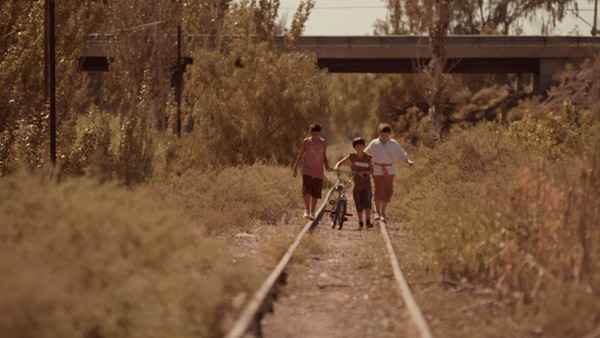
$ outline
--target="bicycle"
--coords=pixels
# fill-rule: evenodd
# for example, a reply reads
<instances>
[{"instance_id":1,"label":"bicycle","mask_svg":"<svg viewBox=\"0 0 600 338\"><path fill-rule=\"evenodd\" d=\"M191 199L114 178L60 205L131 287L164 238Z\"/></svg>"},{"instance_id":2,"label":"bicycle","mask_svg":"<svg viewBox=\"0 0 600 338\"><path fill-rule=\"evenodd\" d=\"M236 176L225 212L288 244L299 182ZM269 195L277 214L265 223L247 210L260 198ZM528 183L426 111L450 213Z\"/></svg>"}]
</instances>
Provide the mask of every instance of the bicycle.
<instances>
[{"instance_id":1,"label":"bicycle","mask_svg":"<svg viewBox=\"0 0 600 338\"><path fill-rule=\"evenodd\" d=\"M332 209L326 210L324 211L330 213L331 218L332 222L332 229L338 228L338 230L341 230L345 221L347 221L348 217L353 215L347 212L348 206L348 200L345 189L345 181L341 178L340 174L342 171L336 169L336 175L337 179L334 188L334 192L338 195L329 201L330 206L331 205Z\"/></svg>"}]
</instances>

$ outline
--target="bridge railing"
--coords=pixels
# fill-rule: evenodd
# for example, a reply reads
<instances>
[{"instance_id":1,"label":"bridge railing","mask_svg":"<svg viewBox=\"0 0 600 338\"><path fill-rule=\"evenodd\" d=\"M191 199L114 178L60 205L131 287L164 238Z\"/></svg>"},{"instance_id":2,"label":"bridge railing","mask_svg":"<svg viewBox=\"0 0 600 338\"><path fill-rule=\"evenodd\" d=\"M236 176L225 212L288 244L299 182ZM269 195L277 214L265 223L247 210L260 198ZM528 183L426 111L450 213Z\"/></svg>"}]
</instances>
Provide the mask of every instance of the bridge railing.
<instances>
[{"instance_id":1,"label":"bridge railing","mask_svg":"<svg viewBox=\"0 0 600 338\"><path fill-rule=\"evenodd\" d=\"M451 35L446 38L449 45L511 45L532 46L565 45L575 46L582 45L595 45L600 47L600 37L570 36L510 36L488 35ZM381 46L408 45L425 45L429 44L429 36L424 35L422 36L304 36L297 40L297 45L303 46L336 45L358 45Z\"/></svg>"},{"instance_id":2,"label":"bridge railing","mask_svg":"<svg viewBox=\"0 0 600 338\"><path fill-rule=\"evenodd\" d=\"M587 57L600 51L600 37L572 36L518 36L476 35L452 35L447 38L448 53L455 57L475 57L479 55L486 58L495 57L509 57L541 57L552 58ZM295 41L294 49L312 51L334 57L338 57L355 53L357 57L367 57L371 49L374 53L373 57L391 57L400 55L424 57L430 54L429 36L304 36ZM109 51L110 44L118 37L110 34L90 34L82 56L105 56ZM211 35L195 35L191 34L184 37L184 50L189 50L207 45ZM238 38L247 38L247 36L225 36L219 38L222 43ZM283 47L285 43L284 37L279 36L275 38L276 46Z\"/></svg>"}]
</instances>

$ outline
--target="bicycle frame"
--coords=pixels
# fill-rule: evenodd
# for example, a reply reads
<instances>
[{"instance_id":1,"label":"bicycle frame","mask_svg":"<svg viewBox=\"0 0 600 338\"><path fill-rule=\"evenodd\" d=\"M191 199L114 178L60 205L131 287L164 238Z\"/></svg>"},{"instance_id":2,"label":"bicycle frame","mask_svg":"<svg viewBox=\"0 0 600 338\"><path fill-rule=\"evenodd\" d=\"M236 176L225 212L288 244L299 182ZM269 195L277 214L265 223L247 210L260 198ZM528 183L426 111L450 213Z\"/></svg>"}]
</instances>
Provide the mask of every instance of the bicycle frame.
<instances>
[{"instance_id":1,"label":"bicycle frame","mask_svg":"<svg viewBox=\"0 0 600 338\"><path fill-rule=\"evenodd\" d=\"M348 199L346 193L346 189L344 180L340 176L340 171L336 172L337 179L334 188L335 197L328 202L333 208L329 210L325 210L325 212L329 212L331 217L332 223L332 230L338 225L338 230L341 230L345 221L346 221L348 216L352 216L352 214L347 213L348 205Z\"/></svg>"}]
</instances>

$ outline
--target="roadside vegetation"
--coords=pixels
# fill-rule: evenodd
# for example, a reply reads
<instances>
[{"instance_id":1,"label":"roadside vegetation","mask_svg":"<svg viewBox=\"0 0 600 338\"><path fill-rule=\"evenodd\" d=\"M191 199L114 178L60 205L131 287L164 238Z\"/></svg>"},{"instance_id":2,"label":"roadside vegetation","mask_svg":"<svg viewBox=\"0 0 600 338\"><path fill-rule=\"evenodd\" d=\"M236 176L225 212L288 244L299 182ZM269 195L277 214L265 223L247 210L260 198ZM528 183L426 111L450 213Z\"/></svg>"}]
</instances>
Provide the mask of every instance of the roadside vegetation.
<instances>
[{"instance_id":1,"label":"roadside vegetation","mask_svg":"<svg viewBox=\"0 0 600 338\"><path fill-rule=\"evenodd\" d=\"M48 161L48 129L43 86L43 1L26 2L14 0L0 4L0 85L7 90L0 91L0 248L0 312L8 314L0 320L0 337L222 337L244 302L263 277L258 262L238 257L224 237L251 230L258 224L274 225L287 218L299 202L296 184L291 185L291 171L283 167L293 158L293 150L304 134L305 127L322 113L324 78L313 60L298 54L275 52L272 36L285 33L290 43L301 33L313 1L302 1L289 27L278 21L279 2L233 1L179 2L165 1L57 2L58 164L52 169ZM178 22L183 22L185 34L209 34L213 37L191 41L187 47L197 59L187 68L182 139L175 137L175 105L172 85L174 57L173 35ZM89 33L111 33L115 41L110 74L79 73L77 61ZM139 28L146 23L158 23L149 29Z\"/></svg>"},{"instance_id":2,"label":"roadside vegetation","mask_svg":"<svg viewBox=\"0 0 600 338\"><path fill-rule=\"evenodd\" d=\"M53 169L48 162L48 130L43 83L43 1L8 0L0 4L0 177L0 312L0 337L218 337L263 276L254 261L234 259L230 243L216 239L233 232L250 232L256 223L275 225L300 206L299 186L285 167L293 160L296 148L310 122L324 123L330 143L341 142L330 150L330 163L348 151L347 141L356 135L371 136L378 121L391 122L417 158L417 167L402 171L393 212L407 221L407 235L419 249L407 263L416 274L440 276L454 283L493 290L494 296L513 307L515 318L549 337L581 336L599 325L600 262L600 121L600 59L570 70L546 99L529 97L530 82L513 76L454 76L452 89L426 70L418 75L325 75L310 56L275 50L273 36L284 35L289 46L301 34L315 1L302 0L289 25L278 20L280 1L73 1L58 1L58 164ZM451 21L448 30L461 34L518 32L520 22L544 7L557 22L563 17L568 0L527 1L521 17L508 17L503 6L462 6L455 11L472 22ZM389 0L390 18L376 24L375 34L424 33L445 23L428 26L432 16L415 2ZM111 72L103 74L79 73L77 61L89 33L109 33L115 40ZM174 63L173 38L178 23L183 23L187 49L194 55L194 64L186 66L183 108L183 137L175 137ZM379 268L384 263L373 239L355 253L356 269ZM298 265L306 264L328 247L317 238L311 237L299 253ZM277 234L269 245L274 262L289 241L289 234ZM470 9L488 11L489 22L477 22ZM434 125L432 107L444 117ZM429 90L437 80L436 94Z\"/></svg>"},{"instance_id":3,"label":"roadside vegetation","mask_svg":"<svg viewBox=\"0 0 600 338\"><path fill-rule=\"evenodd\" d=\"M0 308L5 315L0 321L0 335L7 337L147 337L214 337L222 334L221 317L234 310L231 300L239 294L251 292L261 278L250 261L234 264L225 243L209 238L206 220L192 217L178 204L161 199L151 188L142 188L132 191L110 184L101 184L89 179L76 179L57 184L44 178L17 176L0 181L0 207L2 256L0 266L2 275Z\"/></svg>"},{"instance_id":4,"label":"roadside vegetation","mask_svg":"<svg viewBox=\"0 0 600 338\"><path fill-rule=\"evenodd\" d=\"M472 128L454 130L448 139L432 149L425 147L417 149L417 167L402 170L397 198L393 206L422 252L421 256L413 259L411 269L423 275L440 275L450 282L493 289L499 301L508 301L513 307L516 322L538 331L545 337L575 337L587 334L599 325L597 316L600 290L600 248L599 244L600 203L600 112L596 103L600 96L599 87L595 80L600 74L600 59L563 74L563 82L552 90L545 100L533 99L523 101L508 113L512 123L484 123Z\"/></svg>"}]
</instances>

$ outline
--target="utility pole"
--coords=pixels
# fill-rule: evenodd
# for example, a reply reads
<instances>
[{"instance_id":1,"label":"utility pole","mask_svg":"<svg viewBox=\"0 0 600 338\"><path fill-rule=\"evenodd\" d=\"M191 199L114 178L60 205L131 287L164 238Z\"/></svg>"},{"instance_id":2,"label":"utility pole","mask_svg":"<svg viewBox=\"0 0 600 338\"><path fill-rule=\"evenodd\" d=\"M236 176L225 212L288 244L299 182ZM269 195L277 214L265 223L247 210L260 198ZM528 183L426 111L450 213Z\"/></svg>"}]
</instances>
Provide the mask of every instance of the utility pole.
<instances>
[{"instance_id":1,"label":"utility pole","mask_svg":"<svg viewBox=\"0 0 600 338\"><path fill-rule=\"evenodd\" d=\"M56 63L55 16L55 0L45 0L45 7L46 11L45 16L46 21L45 26L46 37L45 38L45 76L46 96L49 100L49 118L50 140L50 158L52 165L56 165L56 159L57 155L56 148L56 69Z\"/></svg>"},{"instance_id":2,"label":"utility pole","mask_svg":"<svg viewBox=\"0 0 600 338\"><path fill-rule=\"evenodd\" d=\"M48 35L48 0L45 0L44 11L44 63L45 61L44 68L44 90L45 104L48 99L48 90L49 86L48 79L48 40L49 42Z\"/></svg>"},{"instance_id":3,"label":"utility pole","mask_svg":"<svg viewBox=\"0 0 600 338\"><path fill-rule=\"evenodd\" d=\"M177 60L176 77L175 92L176 90L177 111L176 128L177 136L181 138L181 131L182 127L181 118L181 106L182 96L183 78L182 55L182 31L181 24L179 24L177 34Z\"/></svg>"},{"instance_id":4,"label":"utility pole","mask_svg":"<svg viewBox=\"0 0 600 338\"><path fill-rule=\"evenodd\" d=\"M598 5L599 1L597 0L595 0L594 5L594 15L593 22L592 33L591 31L592 36L596 36L598 33L598 28L597 24L598 18Z\"/></svg>"}]
</instances>

